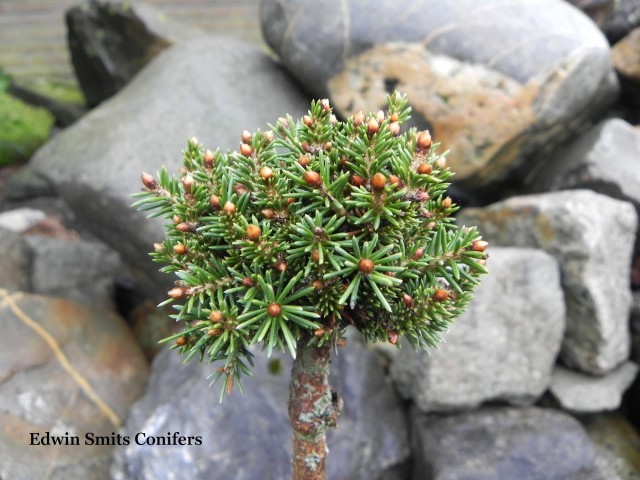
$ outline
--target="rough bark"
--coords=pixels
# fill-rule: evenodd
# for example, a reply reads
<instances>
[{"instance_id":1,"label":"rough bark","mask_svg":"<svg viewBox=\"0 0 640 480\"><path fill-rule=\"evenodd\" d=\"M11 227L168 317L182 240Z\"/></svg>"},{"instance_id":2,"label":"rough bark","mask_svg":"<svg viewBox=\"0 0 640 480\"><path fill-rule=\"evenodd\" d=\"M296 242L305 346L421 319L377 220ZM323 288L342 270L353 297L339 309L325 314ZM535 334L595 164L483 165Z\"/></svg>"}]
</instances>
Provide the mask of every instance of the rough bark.
<instances>
[{"instance_id":1,"label":"rough bark","mask_svg":"<svg viewBox=\"0 0 640 480\"><path fill-rule=\"evenodd\" d=\"M327 343L321 347L308 346L304 340L298 343L297 356L293 363L290 387L289 416L293 429L293 480L325 480L325 464L328 451L326 444L326 431L328 427L335 426L342 406L341 400L336 393L331 390L328 380L331 345Z\"/></svg>"}]
</instances>

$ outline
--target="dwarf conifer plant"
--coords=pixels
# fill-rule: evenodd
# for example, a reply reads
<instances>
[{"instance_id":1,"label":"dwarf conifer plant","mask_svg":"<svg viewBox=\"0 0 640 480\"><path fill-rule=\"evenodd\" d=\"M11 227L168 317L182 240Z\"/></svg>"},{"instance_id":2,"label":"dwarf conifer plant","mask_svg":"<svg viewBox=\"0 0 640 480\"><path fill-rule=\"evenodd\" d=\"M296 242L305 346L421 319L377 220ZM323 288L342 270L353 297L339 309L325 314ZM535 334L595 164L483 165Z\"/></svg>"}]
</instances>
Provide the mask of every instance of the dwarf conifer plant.
<instances>
[{"instance_id":1,"label":"dwarf conifer plant","mask_svg":"<svg viewBox=\"0 0 640 480\"><path fill-rule=\"evenodd\" d=\"M330 349L342 343L345 329L350 325L359 330L367 341L397 343L401 336L417 349L433 346L470 301L471 293L484 269L486 245L474 227L456 227L451 216L457 209L446 193L451 173L427 131L401 130L410 113L406 98L396 92L388 98L388 111L356 115L338 122L327 99L311 103L311 110L300 119L280 118L270 131L243 132L238 152L207 151L196 139L189 140L184 155L184 166L177 177L162 169L157 176L142 174L143 189L135 206L170 220L164 242L155 244L153 259L166 265L161 269L178 277L167 301L176 303L176 320L184 324L183 332L168 338L184 356L219 365L212 373L212 383L222 378L221 401L252 370L252 345L260 344L270 355L274 349L287 350L294 358L290 388L289 416L294 430L294 479L324 479L326 427L335 425L342 403L328 385Z\"/></svg>"}]
</instances>

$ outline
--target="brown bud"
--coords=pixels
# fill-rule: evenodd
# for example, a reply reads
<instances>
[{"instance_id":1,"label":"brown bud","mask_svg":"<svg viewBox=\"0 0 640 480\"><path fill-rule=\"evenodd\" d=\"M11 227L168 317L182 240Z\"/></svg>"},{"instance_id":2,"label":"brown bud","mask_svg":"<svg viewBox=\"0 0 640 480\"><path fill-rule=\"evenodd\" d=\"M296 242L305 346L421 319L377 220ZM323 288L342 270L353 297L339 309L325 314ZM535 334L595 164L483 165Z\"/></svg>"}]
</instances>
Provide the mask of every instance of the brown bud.
<instances>
[{"instance_id":1,"label":"brown bud","mask_svg":"<svg viewBox=\"0 0 640 480\"><path fill-rule=\"evenodd\" d=\"M182 220L180 216L176 214L177 215L173 215L172 220L172 221L174 224L178 224L182 222Z\"/></svg>"},{"instance_id":2,"label":"brown bud","mask_svg":"<svg viewBox=\"0 0 640 480\"><path fill-rule=\"evenodd\" d=\"M254 286L254 282L252 278L250 277L244 277L242 280L242 285L246 288L250 288Z\"/></svg>"},{"instance_id":3,"label":"brown bud","mask_svg":"<svg viewBox=\"0 0 640 480\"><path fill-rule=\"evenodd\" d=\"M422 163L418 166L417 171L418 174L428 175L432 173L433 169L432 165L428 163Z\"/></svg>"},{"instance_id":4,"label":"brown bud","mask_svg":"<svg viewBox=\"0 0 640 480\"><path fill-rule=\"evenodd\" d=\"M273 171L270 167L266 166L262 166L259 172L260 177L265 181L271 179L273 176Z\"/></svg>"},{"instance_id":5,"label":"brown bud","mask_svg":"<svg viewBox=\"0 0 640 480\"><path fill-rule=\"evenodd\" d=\"M354 125L357 126L363 125L365 121L365 116L362 111L358 111L353 117Z\"/></svg>"},{"instance_id":6,"label":"brown bud","mask_svg":"<svg viewBox=\"0 0 640 480\"><path fill-rule=\"evenodd\" d=\"M208 336L218 336L223 333L223 330L219 328L213 328L215 329L210 329L207 333Z\"/></svg>"},{"instance_id":7,"label":"brown bud","mask_svg":"<svg viewBox=\"0 0 640 480\"><path fill-rule=\"evenodd\" d=\"M249 131L245 130L242 133L241 138L243 143L248 144L250 143L252 139L252 135Z\"/></svg>"},{"instance_id":8,"label":"brown bud","mask_svg":"<svg viewBox=\"0 0 640 480\"><path fill-rule=\"evenodd\" d=\"M402 297L403 301L407 307L412 308L414 305L414 301L412 297L406 293L403 293Z\"/></svg>"},{"instance_id":9,"label":"brown bud","mask_svg":"<svg viewBox=\"0 0 640 480\"><path fill-rule=\"evenodd\" d=\"M389 121L393 123L394 122L398 122L399 120L399 115L396 113L392 113L389 117Z\"/></svg>"},{"instance_id":10,"label":"brown bud","mask_svg":"<svg viewBox=\"0 0 640 480\"><path fill-rule=\"evenodd\" d=\"M277 121L278 121L278 125L279 123L284 129L288 129L289 127L289 122L287 118L283 117L279 117Z\"/></svg>"},{"instance_id":11,"label":"brown bud","mask_svg":"<svg viewBox=\"0 0 640 480\"><path fill-rule=\"evenodd\" d=\"M295 201L295 199L293 198L287 198L285 202L287 204L285 205L290 205L294 203Z\"/></svg>"},{"instance_id":12,"label":"brown bud","mask_svg":"<svg viewBox=\"0 0 640 480\"><path fill-rule=\"evenodd\" d=\"M359 260L358 267L360 272L364 274L369 274L373 272L374 268L374 263L372 260L365 258Z\"/></svg>"},{"instance_id":13,"label":"brown bud","mask_svg":"<svg viewBox=\"0 0 640 480\"><path fill-rule=\"evenodd\" d=\"M379 172L372 177L371 181L371 185L374 189L378 190L382 190L386 185L387 184L387 180L385 176L381 173Z\"/></svg>"},{"instance_id":14,"label":"brown bud","mask_svg":"<svg viewBox=\"0 0 640 480\"><path fill-rule=\"evenodd\" d=\"M310 161L309 157L306 155L301 155L298 160L298 162L301 166L306 167L309 165Z\"/></svg>"},{"instance_id":15,"label":"brown bud","mask_svg":"<svg viewBox=\"0 0 640 480\"><path fill-rule=\"evenodd\" d=\"M215 161L215 157L214 153L210 150L206 150L204 154L204 162L206 166L211 167L214 165Z\"/></svg>"},{"instance_id":16,"label":"brown bud","mask_svg":"<svg viewBox=\"0 0 640 480\"><path fill-rule=\"evenodd\" d=\"M384 111L380 110L379 110L376 115L376 118L379 123L382 123L385 119L385 115Z\"/></svg>"},{"instance_id":17,"label":"brown bud","mask_svg":"<svg viewBox=\"0 0 640 480\"><path fill-rule=\"evenodd\" d=\"M246 193L248 191L245 185L241 183L238 182L234 187L234 192L240 196L241 196Z\"/></svg>"},{"instance_id":18,"label":"brown bud","mask_svg":"<svg viewBox=\"0 0 640 480\"><path fill-rule=\"evenodd\" d=\"M400 131L400 126L398 122L393 122L389 124L388 128L391 133L394 137L399 135Z\"/></svg>"},{"instance_id":19,"label":"brown bud","mask_svg":"<svg viewBox=\"0 0 640 480\"><path fill-rule=\"evenodd\" d=\"M413 260L418 260L423 257L424 253L424 248L418 248L415 252L412 257Z\"/></svg>"},{"instance_id":20,"label":"brown bud","mask_svg":"<svg viewBox=\"0 0 640 480\"><path fill-rule=\"evenodd\" d=\"M441 204L443 208L447 209L451 207L452 205L452 200L450 197L446 197L446 198L442 200Z\"/></svg>"},{"instance_id":21,"label":"brown bud","mask_svg":"<svg viewBox=\"0 0 640 480\"><path fill-rule=\"evenodd\" d=\"M449 295L447 291L443 289L437 289L434 293L432 297L434 301L441 302L443 302L448 299Z\"/></svg>"},{"instance_id":22,"label":"brown bud","mask_svg":"<svg viewBox=\"0 0 640 480\"><path fill-rule=\"evenodd\" d=\"M240 147L240 152L243 156L248 157L253 153L253 147L250 145L246 143L242 143Z\"/></svg>"},{"instance_id":23,"label":"brown bud","mask_svg":"<svg viewBox=\"0 0 640 480\"><path fill-rule=\"evenodd\" d=\"M183 346L187 345L188 341L188 338L185 336L181 336L177 338L175 343L176 343L177 346Z\"/></svg>"},{"instance_id":24,"label":"brown bud","mask_svg":"<svg viewBox=\"0 0 640 480\"><path fill-rule=\"evenodd\" d=\"M429 222L426 227L426 228L430 230L431 229L435 228L436 224L435 222Z\"/></svg>"},{"instance_id":25,"label":"brown bud","mask_svg":"<svg viewBox=\"0 0 640 480\"><path fill-rule=\"evenodd\" d=\"M418 201L427 201L430 199L430 195L428 193L421 189L419 189L418 191L417 189L415 196Z\"/></svg>"},{"instance_id":26,"label":"brown bud","mask_svg":"<svg viewBox=\"0 0 640 480\"><path fill-rule=\"evenodd\" d=\"M304 151L308 153L310 153L314 151L314 148L307 142L303 142L305 141L301 142L301 146Z\"/></svg>"},{"instance_id":27,"label":"brown bud","mask_svg":"<svg viewBox=\"0 0 640 480\"><path fill-rule=\"evenodd\" d=\"M312 261L316 263L318 263L320 258L320 255L319 250L316 249L312 251L311 257Z\"/></svg>"},{"instance_id":28,"label":"brown bud","mask_svg":"<svg viewBox=\"0 0 640 480\"><path fill-rule=\"evenodd\" d=\"M326 112L330 111L331 109L330 103L328 99L321 99L320 102L322 110Z\"/></svg>"},{"instance_id":29,"label":"brown bud","mask_svg":"<svg viewBox=\"0 0 640 480\"><path fill-rule=\"evenodd\" d=\"M215 195L211 195L210 198L210 203L213 207L217 208L220 206L220 202L219 197Z\"/></svg>"},{"instance_id":30,"label":"brown bud","mask_svg":"<svg viewBox=\"0 0 640 480\"><path fill-rule=\"evenodd\" d=\"M178 224L177 223L176 228L177 230L184 233L194 231L194 225L191 223L186 222L182 222Z\"/></svg>"},{"instance_id":31,"label":"brown bud","mask_svg":"<svg viewBox=\"0 0 640 480\"><path fill-rule=\"evenodd\" d=\"M489 243L483 240L477 240L473 242L472 246L472 250L475 251L480 252L484 252L487 247L488 247Z\"/></svg>"},{"instance_id":32,"label":"brown bud","mask_svg":"<svg viewBox=\"0 0 640 480\"><path fill-rule=\"evenodd\" d=\"M275 214L275 212L271 209L263 209L261 212L264 217L268 219L270 219L274 218Z\"/></svg>"},{"instance_id":33,"label":"brown bud","mask_svg":"<svg viewBox=\"0 0 640 480\"><path fill-rule=\"evenodd\" d=\"M219 323L223 321L224 317L221 311L217 310L215 310L210 313L209 318L213 323Z\"/></svg>"},{"instance_id":34,"label":"brown bud","mask_svg":"<svg viewBox=\"0 0 640 480\"><path fill-rule=\"evenodd\" d=\"M141 176L141 180L144 186L150 190L155 190L157 187L157 183L155 179L151 174L145 173L143 172Z\"/></svg>"},{"instance_id":35,"label":"brown bud","mask_svg":"<svg viewBox=\"0 0 640 480\"><path fill-rule=\"evenodd\" d=\"M282 309L280 305L276 303L271 303L267 308L267 312L269 316L275 317L279 316L282 312Z\"/></svg>"},{"instance_id":36,"label":"brown bud","mask_svg":"<svg viewBox=\"0 0 640 480\"><path fill-rule=\"evenodd\" d=\"M394 175L390 175L389 178L389 183L395 185L401 184L400 183L400 179L398 176Z\"/></svg>"},{"instance_id":37,"label":"brown bud","mask_svg":"<svg viewBox=\"0 0 640 480\"><path fill-rule=\"evenodd\" d=\"M175 255L182 255L187 253L188 249L187 248L184 244L180 243L178 243L174 245L172 249Z\"/></svg>"},{"instance_id":38,"label":"brown bud","mask_svg":"<svg viewBox=\"0 0 640 480\"><path fill-rule=\"evenodd\" d=\"M163 245L160 243L154 243L153 245L155 253L156 252L162 252L163 250Z\"/></svg>"},{"instance_id":39,"label":"brown bud","mask_svg":"<svg viewBox=\"0 0 640 480\"><path fill-rule=\"evenodd\" d=\"M432 141L430 133L427 129L423 131L418 133L416 137L416 145L419 150L428 150L431 146Z\"/></svg>"},{"instance_id":40,"label":"brown bud","mask_svg":"<svg viewBox=\"0 0 640 480\"><path fill-rule=\"evenodd\" d=\"M346 337L341 337L336 340L336 345L340 347L342 347L346 346L348 342Z\"/></svg>"},{"instance_id":41,"label":"brown bud","mask_svg":"<svg viewBox=\"0 0 640 480\"><path fill-rule=\"evenodd\" d=\"M261 234L261 230L258 226L254 224L250 224L246 229L246 234L248 239L252 241L258 240L260 238Z\"/></svg>"},{"instance_id":42,"label":"brown bud","mask_svg":"<svg viewBox=\"0 0 640 480\"><path fill-rule=\"evenodd\" d=\"M310 127L313 125L314 121L314 120L311 116L307 115L304 115L302 119L305 126Z\"/></svg>"},{"instance_id":43,"label":"brown bud","mask_svg":"<svg viewBox=\"0 0 640 480\"><path fill-rule=\"evenodd\" d=\"M358 175L353 175L351 178L351 184L357 187L364 187L366 184L366 180L362 177Z\"/></svg>"},{"instance_id":44,"label":"brown bud","mask_svg":"<svg viewBox=\"0 0 640 480\"><path fill-rule=\"evenodd\" d=\"M190 192L195 184L195 180L191 175L187 174L181 180L183 186L186 192Z\"/></svg>"},{"instance_id":45,"label":"brown bud","mask_svg":"<svg viewBox=\"0 0 640 480\"><path fill-rule=\"evenodd\" d=\"M308 185L314 187L318 187L322 185L322 180L321 175L314 171L306 171L305 174L305 180Z\"/></svg>"},{"instance_id":46,"label":"brown bud","mask_svg":"<svg viewBox=\"0 0 640 480\"><path fill-rule=\"evenodd\" d=\"M274 139L274 134L272 130L270 130L265 132L264 131L265 144L267 144L267 145L273 141Z\"/></svg>"},{"instance_id":47,"label":"brown bud","mask_svg":"<svg viewBox=\"0 0 640 480\"><path fill-rule=\"evenodd\" d=\"M175 287L167 292L168 296L174 299L178 299L184 297L186 294L186 289L182 287Z\"/></svg>"},{"instance_id":48,"label":"brown bud","mask_svg":"<svg viewBox=\"0 0 640 480\"><path fill-rule=\"evenodd\" d=\"M236 208L235 204L229 201L228 201L224 204L223 208L223 212L227 215L231 216L235 214L236 212Z\"/></svg>"},{"instance_id":49,"label":"brown bud","mask_svg":"<svg viewBox=\"0 0 640 480\"><path fill-rule=\"evenodd\" d=\"M368 135L372 135L378 132L379 130L379 125L378 121L374 118L371 118L368 123L367 127Z\"/></svg>"},{"instance_id":50,"label":"brown bud","mask_svg":"<svg viewBox=\"0 0 640 480\"><path fill-rule=\"evenodd\" d=\"M399 337L397 332L394 330L390 330L386 333L388 333L388 340L392 345L396 345L398 341Z\"/></svg>"},{"instance_id":51,"label":"brown bud","mask_svg":"<svg viewBox=\"0 0 640 480\"><path fill-rule=\"evenodd\" d=\"M323 282L320 280L314 280L311 285L317 290L322 290L325 286L324 282Z\"/></svg>"},{"instance_id":52,"label":"brown bud","mask_svg":"<svg viewBox=\"0 0 640 480\"><path fill-rule=\"evenodd\" d=\"M326 332L326 330L322 327L317 329L314 331L314 336L315 336L319 338L323 336Z\"/></svg>"},{"instance_id":53,"label":"brown bud","mask_svg":"<svg viewBox=\"0 0 640 480\"><path fill-rule=\"evenodd\" d=\"M280 272L283 272L287 270L288 266L286 262L281 260L275 264L275 269Z\"/></svg>"},{"instance_id":54,"label":"brown bud","mask_svg":"<svg viewBox=\"0 0 640 480\"><path fill-rule=\"evenodd\" d=\"M330 152L332 148L332 142L328 142L330 141L323 143L323 148L326 152Z\"/></svg>"}]
</instances>

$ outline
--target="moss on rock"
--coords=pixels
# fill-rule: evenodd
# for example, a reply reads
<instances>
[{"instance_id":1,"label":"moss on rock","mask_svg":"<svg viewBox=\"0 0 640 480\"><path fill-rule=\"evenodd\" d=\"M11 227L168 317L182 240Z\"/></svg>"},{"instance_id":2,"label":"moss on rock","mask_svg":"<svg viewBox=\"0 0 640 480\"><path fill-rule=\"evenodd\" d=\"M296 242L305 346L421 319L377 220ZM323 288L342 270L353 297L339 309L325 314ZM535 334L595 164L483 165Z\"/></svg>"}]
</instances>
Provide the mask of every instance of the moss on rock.
<instances>
[{"instance_id":1,"label":"moss on rock","mask_svg":"<svg viewBox=\"0 0 640 480\"><path fill-rule=\"evenodd\" d=\"M44 109L31 106L5 93L0 92L0 165L8 165L23 160L28 159L33 152L48 139L54 122L53 116Z\"/></svg>"}]
</instances>

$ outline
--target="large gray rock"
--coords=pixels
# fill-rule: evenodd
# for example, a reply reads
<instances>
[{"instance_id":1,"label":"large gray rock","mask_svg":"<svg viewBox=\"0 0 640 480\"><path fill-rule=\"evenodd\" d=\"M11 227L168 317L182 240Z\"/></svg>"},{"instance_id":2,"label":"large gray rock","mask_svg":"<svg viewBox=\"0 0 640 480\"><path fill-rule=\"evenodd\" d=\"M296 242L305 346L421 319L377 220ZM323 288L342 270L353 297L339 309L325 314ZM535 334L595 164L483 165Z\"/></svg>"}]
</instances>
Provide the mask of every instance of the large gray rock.
<instances>
[{"instance_id":1,"label":"large gray rock","mask_svg":"<svg viewBox=\"0 0 640 480\"><path fill-rule=\"evenodd\" d=\"M156 172L163 164L171 171L176 171L182 163L181 152L190 136L197 136L207 147L227 149L238 146L242 130L266 129L268 124L287 112L299 116L308 109L308 104L292 82L271 59L254 46L227 38L207 37L176 45L162 53L117 95L64 131L40 150L33 159L33 168L52 182L84 225L120 252L127 263L138 268L138 282L158 296L159 286L166 287L170 279L168 275L157 273L158 265L151 262L148 255L153 243L165 237L161 222L147 220L144 215L130 207L132 200L130 195L141 189L140 176L142 171Z\"/></svg>"},{"instance_id":2,"label":"large gray rock","mask_svg":"<svg viewBox=\"0 0 640 480\"><path fill-rule=\"evenodd\" d=\"M521 409L511 408L487 408L482 410L442 418L413 412L415 462L413 479L417 480L427 478L435 480L491 480L504 479L533 480L605 480L600 474L595 463L596 456L594 448L583 428L576 420L561 412L536 408Z\"/></svg>"},{"instance_id":3,"label":"large gray rock","mask_svg":"<svg viewBox=\"0 0 640 480\"><path fill-rule=\"evenodd\" d=\"M394 357L391 369L392 376L403 396L411 398L419 409L425 412L472 408L485 401L501 400L516 404L531 404L545 391L549 383L552 369L559 351L565 326L565 309L557 262L550 256L541 250L491 247L489 265L490 273L478 288L467 312L460 317L444 337L445 342L436 350L427 352L414 350L406 344Z\"/></svg>"},{"instance_id":4,"label":"large gray rock","mask_svg":"<svg viewBox=\"0 0 640 480\"><path fill-rule=\"evenodd\" d=\"M0 351L0 476L4 479L27 479L48 478L54 480L81 479L107 479L114 444L85 444L86 435L111 437L124 422L133 403L144 391L148 373L148 366L141 351L123 320L111 312L97 307L88 308L68 300L18 293L10 294L0 288L0 322L2 326L3 346ZM78 436L78 445L45 445L47 434L64 439Z\"/></svg>"},{"instance_id":5,"label":"large gray rock","mask_svg":"<svg viewBox=\"0 0 640 480\"><path fill-rule=\"evenodd\" d=\"M29 277L30 251L19 234L0 226L0 288L12 290L29 290Z\"/></svg>"},{"instance_id":6,"label":"large gray rock","mask_svg":"<svg viewBox=\"0 0 640 480\"><path fill-rule=\"evenodd\" d=\"M460 0L431 0L384 2L357 0L302 3L298 0L263 0L261 8L262 29L266 40L287 67L314 96L329 96L335 108L344 115L382 108L387 94L395 89L407 94L414 109L414 123L421 128L428 128L444 150L451 149L449 159L459 185L471 189L480 189L518 174L529 166L525 160L532 154L550 151L576 132L615 100L619 88L611 65L608 42L596 26L581 12L562 0L519 2Z\"/></svg>"},{"instance_id":7,"label":"large gray rock","mask_svg":"<svg viewBox=\"0 0 640 480\"><path fill-rule=\"evenodd\" d=\"M555 398L563 409L578 413L592 413L615 410L620 407L622 396L635 379L638 372L638 365L632 362L626 362L615 370L602 377L595 377L577 372L558 366L554 369L550 387L550 392Z\"/></svg>"},{"instance_id":8,"label":"large gray rock","mask_svg":"<svg viewBox=\"0 0 640 480\"><path fill-rule=\"evenodd\" d=\"M621 119L608 119L579 136L569 144L553 153L537 166L527 180L531 191L540 192L586 188L612 197L631 202L640 213L640 132ZM635 241L640 247L640 236Z\"/></svg>"},{"instance_id":9,"label":"large gray rock","mask_svg":"<svg viewBox=\"0 0 640 480\"><path fill-rule=\"evenodd\" d=\"M290 361L285 359L282 371L275 375L269 372L269 362L262 353L256 356L255 375L243 381L244 395L235 392L218 405L216 388L209 388L207 378L215 367L194 362L185 365L175 352L166 351L155 357L148 392L134 408L124 432L132 437L131 445L117 449L112 472L114 480L171 478L210 479L213 471L215 478L243 480L291 478L291 434L287 413L288 389ZM357 480L407 478L403 466L409 457L409 438L402 406L375 355L354 340L332 360L331 385L344 398L344 409L338 421L337 429L329 431L328 442L329 450L327 478ZM202 437L202 446L164 447L135 445L133 438L138 431L147 435L164 434L168 431Z\"/></svg>"},{"instance_id":10,"label":"large gray rock","mask_svg":"<svg viewBox=\"0 0 640 480\"><path fill-rule=\"evenodd\" d=\"M560 265L567 308L567 325L561 355L566 364L579 370L594 374L603 374L613 369L629 357L630 342L628 320L631 301L629 282L631 256L637 224L637 215L632 204L586 190L572 190L544 194L513 197L480 209L466 209L457 218L461 224L477 225L486 240L495 245L533 247L543 249L555 257Z\"/></svg>"}]
</instances>

